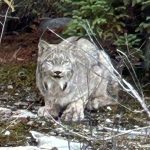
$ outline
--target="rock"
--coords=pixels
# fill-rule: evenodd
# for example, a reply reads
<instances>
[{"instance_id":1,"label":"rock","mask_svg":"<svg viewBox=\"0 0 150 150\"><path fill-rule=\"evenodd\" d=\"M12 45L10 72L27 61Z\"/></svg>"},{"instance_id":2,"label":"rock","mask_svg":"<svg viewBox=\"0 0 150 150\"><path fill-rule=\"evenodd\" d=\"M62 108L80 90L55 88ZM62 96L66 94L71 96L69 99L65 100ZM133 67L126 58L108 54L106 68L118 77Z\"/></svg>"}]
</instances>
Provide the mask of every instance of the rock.
<instances>
[{"instance_id":1,"label":"rock","mask_svg":"<svg viewBox=\"0 0 150 150\"><path fill-rule=\"evenodd\" d=\"M12 85L8 85L7 88L8 89L13 89L13 86Z\"/></svg>"},{"instance_id":2,"label":"rock","mask_svg":"<svg viewBox=\"0 0 150 150\"><path fill-rule=\"evenodd\" d=\"M39 27L42 31L44 31L48 28L53 29L58 29L63 28L68 25L71 20L71 18L63 17L61 18L50 18L42 21Z\"/></svg>"},{"instance_id":3,"label":"rock","mask_svg":"<svg viewBox=\"0 0 150 150\"><path fill-rule=\"evenodd\" d=\"M119 119L121 118L121 115L120 114L116 114L116 116L115 117Z\"/></svg>"},{"instance_id":4,"label":"rock","mask_svg":"<svg viewBox=\"0 0 150 150\"><path fill-rule=\"evenodd\" d=\"M27 125L32 126L34 125L34 120L33 122L32 120L28 122Z\"/></svg>"},{"instance_id":5,"label":"rock","mask_svg":"<svg viewBox=\"0 0 150 150\"><path fill-rule=\"evenodd\" d=\"M13 104L16 106L28 106L28 103L26 102L17 102Z\"/></svg>"},{"instance_id":6,"label":"rock","mask_svg":"<svg viewBox=\"0 0 150 150\"><path fill-rule=\"evenodd\" d=\"M36 96L34 96L30 97L32 96L27 96L25 100L29 102L34 102L36 100L34 99L32 98Z\"/></svg>"},{"instance_id":7,"label":"rock","mask_svg":"<svg viewBox=\"0 0 150 150\"><path fill-rule=\"evenodd\" d=\"M11 109L0 107L0 118L3 117L1 118L6 118L10 117L10 116L12 113Z\"/></svg>"},{"instance_id":8,"label":"rock","mask_svg":"<svg viewBox=\"0 0 150 150\"><path fill-rule=\"evenodd\" d=\"M107 106L107 110L111 111L112 110L110 106Z\"/></svg>"},{"instance_id":9,"label":"rock","mask_svg":"<svg viewBox=\"0 0 150 150\"><path fill-rule=\"evenodd\" d=\"M111 124L113 122L108 118L104 121L106 121L106 124Z\"/></svg>"},{"instance_id":10,"label":"rock","mask_svg":"<svg viewBox=\"0 0 150 150\"><path fill-rule=\"evenodd\" d=\"M18 96L19 96L19 93L16 93L13 95Z\"/></svg>"}]
</instances>

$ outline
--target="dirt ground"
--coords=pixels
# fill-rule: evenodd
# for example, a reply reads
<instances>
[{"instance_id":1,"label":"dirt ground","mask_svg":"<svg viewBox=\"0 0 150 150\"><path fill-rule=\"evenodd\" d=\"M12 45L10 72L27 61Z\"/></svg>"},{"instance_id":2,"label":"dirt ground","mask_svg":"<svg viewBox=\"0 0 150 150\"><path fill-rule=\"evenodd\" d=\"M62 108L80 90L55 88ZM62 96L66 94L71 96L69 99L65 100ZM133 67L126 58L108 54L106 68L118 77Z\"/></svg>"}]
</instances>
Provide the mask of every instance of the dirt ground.
<instances>
[{"instance_id":1,"label":"dirt ground","mask_svg":"<svg viewBox=\"0 0 150 150\"><path fill-rule=\"evenodd\" d=\"M7 64L16 63L21 63L36 62L37 55L38 49L37 44L38 46L39 38L36 34L37 33L23 33L25 34L20 34L4 36L2 42L0 46L0 61L1 65L3 63Z\"/></svg>"}]
</instances>

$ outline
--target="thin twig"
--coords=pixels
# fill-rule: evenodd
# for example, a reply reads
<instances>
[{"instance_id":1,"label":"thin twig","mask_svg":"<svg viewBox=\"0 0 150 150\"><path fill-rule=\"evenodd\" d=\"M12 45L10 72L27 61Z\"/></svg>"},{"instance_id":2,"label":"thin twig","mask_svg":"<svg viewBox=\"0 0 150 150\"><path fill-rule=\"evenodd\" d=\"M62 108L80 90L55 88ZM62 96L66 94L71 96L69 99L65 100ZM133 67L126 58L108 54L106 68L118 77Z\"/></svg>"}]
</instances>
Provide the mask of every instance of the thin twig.
<instances>
[{"instance_id":1,"label":"thin twig","mask_svg":"<svg viewBox=\"0 0 150 150\"><path fill-rule=\"evenodd\" d=\"M112 129L107 127L102 127L105 129L111 131L113 130L115 132L121 132L121 133L114 135L110 137L105 138L105 140L109 140L113 138L117 138L115 137L126 135L126 134L139 135L144 136L142 135L146 136L144 135L149 135L150 134L148 130L148 133L144 133L136 132L135 131L147 129L150 129L150 126L145 126L147 127L142 127L134 129L128 130L123 131L125 130Z\"/></svg>"},{"instance_id":2,"label":"thin twig","mask_svg":"<svg viewBox=\"0 0 150 150\"><path fill-rule=\"evenodd\" d=\"M125 55L125 58L128 62L131 68L131 71L128 69L130 71L131 75L133 75L135 76L131 78L133 79L136 86L140 91L142 96L143 97L144 97L143 93L142 88L139 81L135 71L131 62L129 59L129 58L126 54L121 51L117 49L117 52L120 52L124 57ZM131 73L132 70L133 74ZM137 84L136 82L137 80ZM127 67L127 64L126 65ZM136 81L135 82L135 80L136 80Z\"/></svg>"},{"instance_id":3,"label":"thin twig","mask_svg":"<svg viewBox=\"0 0 150 150\"><path fill-rule=\"evenodd\" d=\"M0 37L0 45L1 43L4 31L7 18L7 17L9 10L10 7L8 7L5 15L4 22L2 26L2 29Z\"/></svg>"},{"instance_id":4,"label":"thin twig","mask_svg":"<svg viewBox=\"0 0 150 150\"><path fill-rule=\"evenodd\" d=\"M19 47L14 53L11 58L10 61L11 62L14 58L16 60L17 59L17 55L21 49L21 47Z\"/></svg>"},{"instance_id":5,"label":"thin twig","mask_svg":"<svg viewBox=\"0 0 150 150\"><path fill-rule=\"evenodd\" d=\"M20 18L19 17L7 16L8 19L15 19L19 20ZM0 15L0 17L5 18L6 15Z\"/></svg>"},{"instance_id":6,"label":"thin twig","mask_svg":"<svg viewBox=\"0 0 150 150\"><path fill-rule=\"evenodd\" d=\"M73 134L78 136L79 137L83 138L89 141L93 140L92 139L91 137L88 137L73 131L69 129L61 123L56 120L52 117L53 116L49 114L49 116L52 120L53 122L60 126L67 131ZM48 119L49 119L49 118L48 117Z\"/></svg>"}]
</instances>

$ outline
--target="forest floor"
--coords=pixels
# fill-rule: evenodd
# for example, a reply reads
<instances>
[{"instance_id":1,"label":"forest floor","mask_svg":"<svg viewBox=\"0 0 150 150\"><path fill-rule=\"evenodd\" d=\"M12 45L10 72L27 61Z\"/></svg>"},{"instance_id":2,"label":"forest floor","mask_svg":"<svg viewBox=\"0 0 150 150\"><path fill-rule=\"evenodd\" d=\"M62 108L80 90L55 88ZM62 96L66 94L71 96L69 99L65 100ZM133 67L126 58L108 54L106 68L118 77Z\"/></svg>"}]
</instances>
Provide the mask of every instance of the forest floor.
<instances>
[{"instance_id":1,"label":"forest floor","mask_svg":"<svg viewBox=\"0 0 150 150\"><path fill-rule=\"evenodd\" d=\"M62 127L58 122L48 121L44 119L40 119L36 116L38 108L43 104L43 99L39 93L36 87L35 75L36 69L36 64L38 49L39 36L34 33L25 33L23 34L16 34L12 35L4 36L2 42L0 46L0 147L5 146L9 147L10 146L36 145L36 141L33 141L30 131L32 130L37 131L51 135L56 136L60 136L77 141L88 143L91 148L96 150L98 147L102 149L107 147L111 149L115 144L119 147L118 145L123 146L128 145L129 149L135 150L137 145L133 145L134 142L130 140L131 137L127 138L126 134L122 137L115 139L117 143L113 143L113 139L103 142L100 139L102 136L104 139L104 134L110 137L111 136L118 133L121 128L121 131L125 130L134 129L146 126L150 126L150 121L147 116L144 112L137 114L121 106L111 107L105 107L97 112L87 113L87 118L85 122L77 123L69 125L64 123L67 128L67 130ZM120 93L121 103L125 105L132 110L141 109L140 105L128 96ZM150 132L150 128L147 130L148 134L144 134L144 138L140 135L136 135L137 139L133 138L135 142L139 144L144 145L150 144L150 136L148 135ZM21 117L12 117L20 112L17 111L21 109L32 112L34 117L26 115ZM85 135L83 136L89 137L89 136L94 138L99 137L98 142L97 140L93 141L88 140L85 138L77 134ZM110 129L118 129L115 134ZM71 134L68 130L78 133L74 135L71 131ZM6 108L9 109L4 112L2 108ZM145 89L145 93L149 93L149 91ZM149 100L149 94L147 99Z\"/></svg>"}]
</instances>

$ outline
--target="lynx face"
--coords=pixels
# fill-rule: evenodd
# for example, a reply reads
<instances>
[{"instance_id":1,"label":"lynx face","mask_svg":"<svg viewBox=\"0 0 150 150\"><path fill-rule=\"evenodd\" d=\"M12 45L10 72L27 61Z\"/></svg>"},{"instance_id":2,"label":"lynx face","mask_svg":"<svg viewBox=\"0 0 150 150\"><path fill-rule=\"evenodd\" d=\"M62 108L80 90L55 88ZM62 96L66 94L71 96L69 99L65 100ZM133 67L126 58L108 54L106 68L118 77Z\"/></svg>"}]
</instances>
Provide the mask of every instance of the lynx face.
<instances>
[{"instance_id":1,"label":"lynx face","mask_svg":"<svg viewBox=\"0 0 150 150\"><path fill-rule=\"evenodd\" d=\"M69 59L62 54L54 54L53 56L49 58L45 61L43 62L42 67L43 76L45 80L45 85L47 81L49 81L53 82L58 83L58 87L59 85L62 90L65 90L67 86L67 83L71 78L73 74L72 65ZM49 88L51 87L46 87Z\"/></svg>"},{"instance_id":2,"label":"lynx face","mask_svg":"<svg viewBox=\"0 0 150 150\"><path fill-rule=\"evenodd\" d=\"M45 91L49 92L55 95L63 91L67 88L68 83L72 77L73 75L73 69L72 64L70 60L66 54L64 54L64 51L58 50L57 47L52 47L51 45L44 43L43 42L41 46L40 44L40 50L43 50L43 52L41 52L40 61L39 60L40 66L40 70L42 82L42 84L45 89Z\"/></svg>"},{"instance_id":3,"label":"lynx face","mask_svg":"<svg viewBox=\"0 0 150 150\"><path fill-rule=\"evenodd\" d=\"M49 58L45 61L44 61L42 65L43 71L47 73L51 76L53 80L58 80L62 78L70 78L72 74L72 65L69 59L68 59L62 54L54 54L53 56Z\"/></svg>"}]
</instances>

